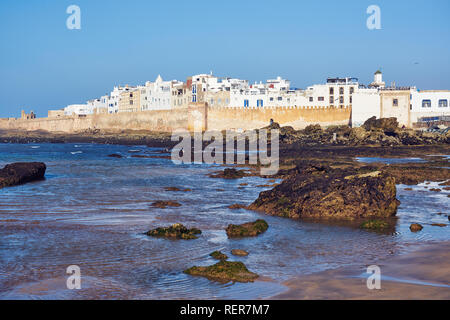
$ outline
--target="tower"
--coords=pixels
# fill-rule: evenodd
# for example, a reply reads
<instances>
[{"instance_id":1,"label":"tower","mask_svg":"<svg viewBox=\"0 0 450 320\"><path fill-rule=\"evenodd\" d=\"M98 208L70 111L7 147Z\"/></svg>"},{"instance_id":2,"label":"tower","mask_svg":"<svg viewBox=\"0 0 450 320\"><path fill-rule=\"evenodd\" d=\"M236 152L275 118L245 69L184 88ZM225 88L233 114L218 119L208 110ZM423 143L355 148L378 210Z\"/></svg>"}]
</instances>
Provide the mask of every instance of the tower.
<instances>
[{"instance_id":1,"label":"tower","mask_svg":"<svg viewBox=\"0 0 450 320\"><path fill-rule=\"evenodd\" d=\"M369 85L372 87L380 88L384 88L385 86L385 82L383 82L382 76L382 72L379 70L377 70L374 74L374 81Z\"/></svg>"}]
</instances>

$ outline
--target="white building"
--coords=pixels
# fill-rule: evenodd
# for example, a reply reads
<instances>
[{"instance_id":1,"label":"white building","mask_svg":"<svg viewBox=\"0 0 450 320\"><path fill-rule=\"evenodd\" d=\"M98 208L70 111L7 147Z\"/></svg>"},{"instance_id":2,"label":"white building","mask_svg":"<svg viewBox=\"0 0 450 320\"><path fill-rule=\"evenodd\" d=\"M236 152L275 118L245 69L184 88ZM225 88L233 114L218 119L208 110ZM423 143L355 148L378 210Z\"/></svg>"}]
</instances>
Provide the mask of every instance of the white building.
<instances>
[{"instance_id":1,"label":"white building","mask_svg":"<svg viewBox=\"0 0 450 320\"><path fill-rule=\"evenodd\" d=\"M121 96L122 93L131 90L135 88L127 86L123 87L119 86L115 86L113 90L110 94L108 98L107 106L109 114L118 113L119 111L119 104Z\"/></svg>"},{"instance_id":2,"label":"white building","mask_svg":"<svg viewBox=\"0 0 450 320\"><path fill-rule=\"evenodd\" d=\"M64 115L66 116L79 115L89 115L94 113L94 109L93 107L86 104L72 104L74 105L69 105L65 108L64 109Z\"/></svg>"},{"instance_id":3,"label":"white building","mask_svg":"<svg viewBox=\"0 0 450 320\"><path fill-rule=\"evenodd\" d=\"M305 96L307 100L305 106L319 106L323 107L328 106L337 106L341 107L350 106L353 104L353 95L359 88L358 78L345 77L347 78L328 78L326 84L319 84L308 87L305 91Z\"/></svg>"},{"instance_id":4,"label":"white building","mask_svg":"<svg viewBox=\"0 0 450 320\"><path fill-rule=\"evenodd\" d=\"M141 111L150 110L167 110L172 108L172 87L181 84L178 80L169 81L164 81L159 74L155 81L156 82L146 82L145 86L139 86L140 93L141 105Z\"/></svg>"},{"instance_id":5,"label":"white building","mask_svg":"<svg viewBox=\"0 0 450 320\"><path fill-rule=\"evenodd\" d=\"M411 94L411 122L413 123L417 122L422 118L434 118L444 116L450 116L450 90L423 90L425 91L414 90Z\"/></svg>"}]
</instances>

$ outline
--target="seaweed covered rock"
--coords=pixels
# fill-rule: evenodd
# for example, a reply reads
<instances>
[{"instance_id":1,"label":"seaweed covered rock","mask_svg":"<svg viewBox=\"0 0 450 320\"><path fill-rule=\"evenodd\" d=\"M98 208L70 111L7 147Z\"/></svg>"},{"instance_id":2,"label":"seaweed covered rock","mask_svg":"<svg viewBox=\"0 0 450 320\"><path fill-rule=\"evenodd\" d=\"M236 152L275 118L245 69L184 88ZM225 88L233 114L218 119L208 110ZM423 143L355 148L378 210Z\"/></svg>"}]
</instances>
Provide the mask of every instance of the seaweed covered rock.
<instances>
[{"instance_id":1,"label":"seaweed covered rock","mask_svg":"<svg viewBox=\"0 0 450 320\"><path fill-rule=\"evenodd\" d=\"M360 228L370 230L385 230L389 228L391 226L386 221L380 220L374 219L376 220L370 220L363 222L360 226Z\"/></svg>"},{"instance_id":2,"label":"seaweed covered rock","mask_svg":"<svg viewBox=\"0 0 450 320\"><path fill-rule=\"evenodd\" d=\"M268 223L264 220L260 219L253 222L246 223L239 225L235 225L231 224L226 228L226 232L229 238L240 237L254 237L260 234L265 232L268 228Z\"/></svg>"},{"instance_id":3,"label":"seaweed covered rock","mask_svg":"<svg viewBox=\"0 0 450 320\"><path fill-rule=\"evenodd\" d=\"M188 269L184 271L184 273L195 276L202 276L212 280L218 281L224 283L232 281L235 282L244 282L242 283L252 282L259 277L258 275L249 271L245 265L241 262L232 262L223 260L212 266L203 267L199 267L195 266Z\"/></svg>"},{"instance_id":4,"label":"seaweed covered rock","mask_svg":"<svg viewBox=\"0 0 450 320\"><path fill-rule=\"evenodd\" d=\"M228 258L229 257L225 254L224 254L220 251L215 251L211 253L210 256L217 260L227 260Z\"/></svg>"},{"instance_id":5,"label":"seaweed covered rock","mask_svg":"<svg viewBox=\"0 0 450 320\"><path fill-rule=\"evenodd\" d=\"M173 239L182 239L186 240L197 239L197 235L202 234L201 230L195 228L189 229L181 224L174 224L169 227L162 227L151 230L146 233L146 235L154 237L166 238Z\"/></svg>"},{"instance_id":6,"label":"seaweed covered rock","mask_svg":"<svg viewBox=\"0 0 450 320\"><path fill-rule=\"evenodd\" d=\"M298 166L283 182L272 190L261 192L257 200L247 208L264 212L271 215L293 218L332 219L383 218L395 216L399 202L396 198L396 190L395 179L388 174L370 167L352 168L345 169L341 168L333 168L319 164L304 164Z\"/></svg>"},{"instance_id":7,"label":"seaweed covered rock","mask_svg":"<svg viewBox=\"0 0 450 320\"><path fill-rule=\"evenodd\" d=\"M39 162L22 162L20 163L14 163L6 165L3 169L0 170L0 188L18 185L34 181L43 179L45 175L46 167L45 163Z\"/></svg>"}]
</instances>

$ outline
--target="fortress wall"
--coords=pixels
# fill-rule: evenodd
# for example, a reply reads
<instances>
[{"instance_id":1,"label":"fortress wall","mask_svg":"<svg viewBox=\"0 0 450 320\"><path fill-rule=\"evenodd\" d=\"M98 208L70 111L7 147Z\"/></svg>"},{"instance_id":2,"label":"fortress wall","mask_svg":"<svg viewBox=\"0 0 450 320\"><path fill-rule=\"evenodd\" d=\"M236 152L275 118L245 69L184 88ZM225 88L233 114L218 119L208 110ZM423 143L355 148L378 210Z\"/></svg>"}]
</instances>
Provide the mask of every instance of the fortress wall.
<instances>
[{"instance_id":1,"label":"fortress wall","mask_svg":"<svg viewBox=\"0 0 450 320\"><path fill-rule=\"evenodd\" d=\"M351 107L340 108L330 107L287 107L245 108L240 107L232 108L220 108L208 107L207 112L207 129L212 130L241 129L246 130L260 128L269 125L271 119L283 126L291 126L295 129L302 129L311 124L320 124L321 126L340 125L349 125L351 114Z\"/></svg>"},{"instance_id":2,"label":"fortress wall","mask_svg":"<svg viewBox=\"0 0 450 320\"><path fill-rule=\"evenodd\" d=\"M177 129L193 129L195 123L200 123L203 130L227 130L240 129L247 130L261 128L269 125L271 119L283 126L291 126L297 129L302 129L311 124L318 124L322 126L337 125L348 125L351 117L351 108L319 107L282 107L248 108L238 107L234 108L222 107L209 107L205 105L194 104L187 108L168 110L158 110L111 114L95 114L84 117L72 116L54 118L20 119L0 119L0 130L18 130L31 131L40 130L54 132L72 133L89 130L98 129L106 131L141 130L167 132L171 132Z\"/></svg>"},{"instance_id":3,"label":"fortress wall","mask_svg":"<svg viewBox=\"0 0 450 320\"><path fill-rule=\"evenodd\" d=\"M162 110L146 111L131 113L105 114L98 114L90 115L85 117L71 116L56 118L40 118L27 120L17 119L0 119L0 130L18 130L31 131L40 130L52 132L60 132L73 133L92 129L96 129L112 131L133 130L165 131L169 132L179 128L187 128L187 109L178 109L174 110Z\"/></svg>"}]
</instances>

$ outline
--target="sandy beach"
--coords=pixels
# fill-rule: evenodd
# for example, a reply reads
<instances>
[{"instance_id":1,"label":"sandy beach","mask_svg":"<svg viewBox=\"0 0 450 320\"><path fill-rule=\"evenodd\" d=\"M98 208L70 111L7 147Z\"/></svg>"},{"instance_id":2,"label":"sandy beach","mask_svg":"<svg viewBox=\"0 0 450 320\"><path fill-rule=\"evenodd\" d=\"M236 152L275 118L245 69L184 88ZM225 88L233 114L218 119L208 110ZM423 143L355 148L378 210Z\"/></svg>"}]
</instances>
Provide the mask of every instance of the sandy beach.
<instances>
[{"instance_id":1,"label":"sandy beach","mask_svg":"<svg viewBox=\"0 0 450 320\"><path fill-rule=\"evenodd\" d=\"M369 290L366 284L368 275L364 269L340 269L332 270L291 280L285 283L290 289L286 292L276 296L272 299L292 300L309 299L357 299L366 300L409 299L435 299L446 300L450 299L450 242L428 245L414 252L394 257L379 264L381 271L381 290Z\"/></svg>"}]
</instances>

